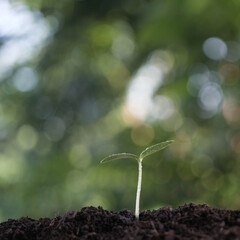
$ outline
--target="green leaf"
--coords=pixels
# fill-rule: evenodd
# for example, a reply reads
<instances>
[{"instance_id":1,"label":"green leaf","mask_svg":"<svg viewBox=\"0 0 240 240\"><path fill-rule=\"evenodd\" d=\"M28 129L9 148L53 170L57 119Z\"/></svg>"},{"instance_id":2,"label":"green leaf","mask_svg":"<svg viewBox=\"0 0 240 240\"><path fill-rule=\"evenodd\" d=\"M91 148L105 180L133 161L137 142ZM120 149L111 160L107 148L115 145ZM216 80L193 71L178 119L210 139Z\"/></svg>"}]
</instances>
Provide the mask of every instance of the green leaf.
<instances>
[{"instance_id":1,"label":"green leaf","mask_svg":"<svg viewBox=\"0 0 240 240\"><path fill-rule=\"evenodd\" d=\"M169 145L173 143L174 141L172 140L170 140L168 141L156 144L147 148L143 151L142 151L140 155L140 159L142 159L148 156L165 148Z\"/></svg>"},{"instance_id":2,"label":"green leaf","mask_svg":"<svg viewBox=\"0 0 240 240\"><path fill-rule=\"evenodd\" d=\"M137 159L135 160L139 161L138 157L136 155L129 153L120 153L116 154L113 154L101 160L100 163L103 163L117 159L121 159L126 158Z\"/></svg>"}]
</instances>

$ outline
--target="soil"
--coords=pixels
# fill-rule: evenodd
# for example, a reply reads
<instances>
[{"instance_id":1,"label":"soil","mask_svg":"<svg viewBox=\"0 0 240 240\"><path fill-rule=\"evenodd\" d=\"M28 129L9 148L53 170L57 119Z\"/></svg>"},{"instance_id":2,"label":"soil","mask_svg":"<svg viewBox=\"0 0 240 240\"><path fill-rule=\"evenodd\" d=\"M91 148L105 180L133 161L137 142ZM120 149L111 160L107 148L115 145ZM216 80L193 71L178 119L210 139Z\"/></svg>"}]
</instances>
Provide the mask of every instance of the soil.
<instances>
[{"instance_id":1,"label":"soil","mask_svg":"<svg viewBox=\"0 0 240 240\"><path fill-rule=\"evenodd\" d=\"M201 205L191 203L174 209L168 207L164 207L157 210L151 210L143 211L140 215L139 220L136 220L132 212L128 210L124 210L117 212L109 211L105 210L101 207L86 207L81 209L81 211L69 211L63 217L59 216L54 218L42 218L35 220L27 217L23 217L19 219L9 219L8 221L0 223L0 240L43 240L92 239L101 239L105 240L112 239L164 239L168 240L175 239L207 239L240 239L240 210L229 210L212 207L205 204Z\"/></svg>"}]
</instances>

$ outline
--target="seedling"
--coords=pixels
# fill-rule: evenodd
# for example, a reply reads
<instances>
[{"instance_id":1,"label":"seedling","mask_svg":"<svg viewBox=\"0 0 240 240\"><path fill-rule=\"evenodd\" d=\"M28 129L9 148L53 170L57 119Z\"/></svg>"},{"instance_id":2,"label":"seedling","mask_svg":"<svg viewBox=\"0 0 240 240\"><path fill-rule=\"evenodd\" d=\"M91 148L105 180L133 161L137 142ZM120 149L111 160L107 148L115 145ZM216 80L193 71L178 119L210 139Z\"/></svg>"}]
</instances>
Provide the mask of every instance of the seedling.
<instances>
[{"instance_id":1,"label":"seedling","mask_svg":"<svg viewBox=\"0 0 240 240\"><path fill-rule=\"evenodd\" d=\"M139 156L129 153L123 153L113 154L103 159L100 163L103 163L118 159L129 158L137 160L138 164L138 180L136 196L135 215L138 220L139 216L139 211L140 197L142 178L142 162L144 158L167 147L169 145L173 143L174 142L173 140L169 140L169 141L164 142L153 145L147 148L143 151L141 152Z\"/></svg>"}]
</instances>

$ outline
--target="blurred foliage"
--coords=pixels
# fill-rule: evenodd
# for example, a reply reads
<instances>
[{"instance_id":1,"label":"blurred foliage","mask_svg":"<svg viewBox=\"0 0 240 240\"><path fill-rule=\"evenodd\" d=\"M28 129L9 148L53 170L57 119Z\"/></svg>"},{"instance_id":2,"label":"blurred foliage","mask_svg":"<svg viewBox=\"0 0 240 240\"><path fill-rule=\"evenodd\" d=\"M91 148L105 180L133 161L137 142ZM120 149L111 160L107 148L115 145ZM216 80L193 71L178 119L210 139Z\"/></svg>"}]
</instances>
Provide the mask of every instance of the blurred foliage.
<instances>
[{"instance_id":1,"label":"blurred foliage","mask_svg":"<svg viewBox=\"0 0 240 240\"><path fill-rule=\"evenodd\" d=\"M0 220L28 215L34 218L61 214L70 209L77 209L91 205L102 205L105 209L118 210L123 208L134 209L135 196L137 180L137 163L133 160L121 160L108 165L99 165L100 159L113 153L124 152L140 153L146 146L170 139L176 140L174 144L163 152L150 157L144 162L142 191L140 209L150 209L168 205L175 207L186 202L205 203L220 207L233 208L240 208L240 184L237 180L240 168L240 51L239 12L240 2L235 0L226 1L222 0L185 1L149 0L121 1L73 0L69 1L35 0L16 1L4 0L0 3L0 205Z\"/></svg>"}]
</instances>

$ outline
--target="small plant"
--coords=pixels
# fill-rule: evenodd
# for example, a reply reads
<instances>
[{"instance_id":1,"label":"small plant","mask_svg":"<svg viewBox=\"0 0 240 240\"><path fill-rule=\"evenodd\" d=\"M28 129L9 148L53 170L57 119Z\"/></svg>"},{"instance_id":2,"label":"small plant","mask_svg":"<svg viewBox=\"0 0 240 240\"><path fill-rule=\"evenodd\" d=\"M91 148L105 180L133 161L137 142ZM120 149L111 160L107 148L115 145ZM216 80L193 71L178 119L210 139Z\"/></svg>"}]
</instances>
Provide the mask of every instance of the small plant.
<instances>
[{"instance_id":1,"label":"small plant","mask_svg":"<svg viewBox=\"0 0 240 240\"><path fill-rule=\"evenodd\" d=\"M169 145L173 143L174 141L172 140L170 140L168 141L156 144L147 148L143 151L140 153L139 157L136 155L129 153L123 153L113 154L103 159L100 163L103 163L118 159L129 158L137 160L138 164L138 171L139 169L138 176L138 180L136 197L135 214L135 215L138 220L139 216L139 211L140 197L142 178L142 162L144 158L167 147Z\"/></svg>"}]
</instances>

